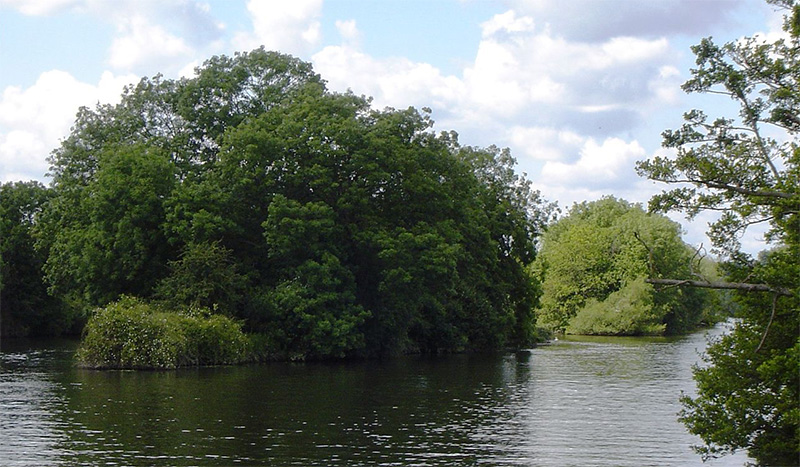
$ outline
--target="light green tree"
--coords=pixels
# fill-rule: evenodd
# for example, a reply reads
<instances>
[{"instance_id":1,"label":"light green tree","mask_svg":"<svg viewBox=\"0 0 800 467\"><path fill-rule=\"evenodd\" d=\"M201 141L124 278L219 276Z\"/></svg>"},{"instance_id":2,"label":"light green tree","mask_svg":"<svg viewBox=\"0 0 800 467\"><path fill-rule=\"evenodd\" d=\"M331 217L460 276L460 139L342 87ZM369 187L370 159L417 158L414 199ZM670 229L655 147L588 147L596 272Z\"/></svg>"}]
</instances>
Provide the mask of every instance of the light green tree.
<instances>
[{"instance_id":1,"label":"light green tree","mask_svg":"<svg viewBox=\"0 0 800 467\"><path fill-rule=\"evenodd\" d=\"M697 291L674 289L669 293L655 294L654 288L643 281L650 275L671 275L688 272L693 251L680 239L680 226L663 216L649 215L639 206L609 197L593 202L586 202L574 205L567 216L551 226L543 238L541 252L533 267L543 279L541 305L538 311L539 324L554 331L582 334L626 335L680 333L693 329L703 318L705 294Z\"/></svg>"}]
</instances>

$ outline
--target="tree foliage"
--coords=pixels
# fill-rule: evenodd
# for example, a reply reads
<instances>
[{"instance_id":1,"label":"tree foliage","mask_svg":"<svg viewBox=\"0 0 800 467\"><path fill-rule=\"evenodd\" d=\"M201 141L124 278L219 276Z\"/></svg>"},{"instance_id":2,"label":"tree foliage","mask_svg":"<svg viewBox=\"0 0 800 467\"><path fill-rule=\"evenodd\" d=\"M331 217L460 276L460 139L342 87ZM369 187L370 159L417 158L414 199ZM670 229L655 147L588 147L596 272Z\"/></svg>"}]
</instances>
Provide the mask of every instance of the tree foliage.
<instances>
[{"instance_id":1,"label":"tree foliage","mask_svg":"<svg viewBox=\"0 0 800 467\"><path fill-rule=\"evenodd\" d=\"M698 63L684 87L685 91L727 96L740 106L739 116L711 119L700 109L686 113L684 126L664 133L664 146L676 149L675 157L662 157L638 163L639 173L652 179L680 185L652 199L652 210L681 210L692 216L704 211L720 211L719 220L712 224L708 233L718 250L731 258L726 268L731 279L730 288L738 289L739 319L731 333L708 347L705 365L694 370L699 392L695 397L685 397L682 419L691 432L700 435L706 444L700 449L707 457L745 449L761 463L769 465L795 465L800 457L800 363L799 359L800 331L800 150L797 138L800 124L800 6L793 0L777 0L770 2L786 9L784 37L772 43L756 36L717 46L709 37L693 48ZM755 261L739 251L739 236L752 224L769 225L768 239L776 246Z\"/></svg>"},{"instance_id":2,"label":"tree foliage","mask_svg":"<svg viewBox=\"0 0 800 467\"><path fill-rule=\"evenodd\" d=\"M676 149L676 157L663 156L637 163L638 173L651 179L681 186L656 196L650 201L651 209L658 211L676 210L685 212L691 217L703 211L721 212L720 218L710 226L709 235L720 252L731 253L738 250L740 236L748 226L764 223L771 227L770 238L776 242L797 242L800 229L800 194L798 190L800 179L800 153L795 139L800 127L798 116L800 98L798 36L793 34L771 44L757 38L746 38L719 46L709 37L691 48L697 58L697 68L692 69L692 77L682 86L686 92L716 94L728 97L740 106L740 112L737 118L720 117L712 120L701 110L692 110L684 114L685 123L680 129L664 131L664 147ZM777 2L792 6L791 18L787 18L787 31L797 20L797 7L792 0Z\"/></svg>"},{"instance_id":3,"label":"tree foliage","mask_svg":"<svg viewBox=\"0 0 800 467\"><path fill-rule=\"evenodd\" d=\"M586 202L574 205L567 216L551 226L543 238L541 252L534 267L543 278L541 307L538 311L540 324L553 330L579 334L629 335L679 333L692 329L702 320L706 294L696 290L672 289L669 293L655 294L652 286L643 281L652 274L671 276L688 272L692 259L692 250L680 239L680 227L665 217L648 214L639 206L609 197L595 202Z\"/></svg>"},{"instance_id":4,"label":"tree foliage","mask_svg":"<svg viewBox=\"0 0 800 467\"><path fill-rule=\"evenodd\" d=\"M179 259L168 262L170 273L157 284L155 291L156 298L166 302L174 308L190 306L212 309L223 315L232 315L243 299L247 278L237 272L231 251L215 243L187 243Z\"/></svg>"},{"instance_id":5,"label":"tree foliage","mask_svg":"<svg viewBox=\"0 0 800 467\"><path fill-rule=\"evenodd\" d=\"M248 330L263 333L274 350L292 358L317 358L520 345L530 341L534 324L532 309L539 295L526 267L534 258L535 240L550 211L527 181L514 173L514 160L506 150L459 146L455 133L434 133L427 111L372 108L367 98L330 92L306 62L260 49L230 57L214 57L197 69L195 77L174 81L155 76L125 90L120 104L80 110L72 133L52 155L53 196L37 225L39 251L50 251L44 270L53 291L84 307L102 306L124 295L167 298L175 305L198 304L243 319Z\"/></svg>"},{"instance_id":6,"label":"tree foliage","mask_svg":"<svg viewBox=\"0 0 800 467\"><path fill-rule=\"evenodd\" d=\"M78 322L77 317L66 313L59 300L47 294L47 285L43 279L42 267L47 256L46 252L35 250L33 231L39 215L51 194L49 190L38 182L18 182L0 184L0 314L0 331L3 335L22 336L33 334L57 334L70 331Z\"/></svg>"}]
</instances>

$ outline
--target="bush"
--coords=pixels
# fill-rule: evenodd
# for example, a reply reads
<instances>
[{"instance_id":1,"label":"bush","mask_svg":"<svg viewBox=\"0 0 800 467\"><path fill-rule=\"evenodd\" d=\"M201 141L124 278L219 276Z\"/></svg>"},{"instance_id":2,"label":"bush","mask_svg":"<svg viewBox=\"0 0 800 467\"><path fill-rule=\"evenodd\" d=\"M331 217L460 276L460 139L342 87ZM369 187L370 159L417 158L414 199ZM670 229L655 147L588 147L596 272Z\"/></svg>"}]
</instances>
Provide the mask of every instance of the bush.
<instances>
[{"instance_id":1,"label":"bush","mask_svg":"<svg viewBox=\"0 0 800 467\"><path fill-rule=\"evenodd\" d=\"M588 300L586 305L571 319L567 328L567 333L572 334L597 335L660 335L664 333L666 325L661 323L663 314L654 303L652 286L648 285L640 278L626 285L618 291L611 294L603 301L592 299Z\"/></svg>"},{"instance_id":2,"label":"bush","mask_svg":"<svg viewBox=\"0 0 800 467\"><path fill-rule=\"evenodd\" d=\"M183 328L187 341L187 351L185 358L188 365L205 365L236 364L248 359L249 341L247 337L241 330L241 325L225 316L217 315L210 315L205 311L201 314L183 317Z\"/></svg>"},{"instance_id":3,"label":"bush","mask_svg":"<svg viewBox=\"0 0 800 467\"><path fill-rule=\"evenodd\" d=\"M212 314L208 310L194 309L181 312L165 309L156 304L130 297L123 298L96 311L87 324L77 358L82 365L93 368L122 369L172 369L183 366L230 364L241 363L247 359L249 348L247 336L242 332L240 324L226 317Z\"/></svg>"}]
</instances>

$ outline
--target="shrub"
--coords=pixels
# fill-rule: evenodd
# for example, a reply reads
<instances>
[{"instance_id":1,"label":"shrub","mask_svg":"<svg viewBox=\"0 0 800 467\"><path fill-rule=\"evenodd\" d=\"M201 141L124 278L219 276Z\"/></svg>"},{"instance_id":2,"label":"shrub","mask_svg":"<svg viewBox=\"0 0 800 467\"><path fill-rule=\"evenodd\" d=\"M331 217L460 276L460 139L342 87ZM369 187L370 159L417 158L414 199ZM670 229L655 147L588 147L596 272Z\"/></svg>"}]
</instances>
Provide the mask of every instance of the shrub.
<instances>
[{"instance_id":1,"label":"shrub","mask_svg":"<svg viewBox=\"0 0 800 467\"><path fill-rule=\"evenodd\" d=\"M241 325L225 316L208 314L205 310L202 314L195 313L190 316L183 316L183 328L187 344L186 354L184 355L185 365L206 365L237 364L245 360L249 351L249 341L247 337L241 330Z\"/></svg>"},{"instance_id":2,"label":"shrub","mask_svg":"<svg viewBox=\"0 0 800 467\"><path fill-rule=\"evenodd\" d=\"M612 293L604 300L589 299L584 307L571 319L567 328L567 333L574 334L599 335L660 335L664 333L666 325L661 323L663 312L654 303L652 286L648 285L640 278L627 284L617 292Z\"/></svg>"},{"instance_id":3,"label":"shrub","mask_svg":"<svg viewBox=\"0 0 800 467\"><path fill-rule=\"evenodd\" d=\"M241 325L226 317L212 314L208 310L194 309L178 312L133 297L125 297L96 311L87 324L77 358L82 365L93 368L124 369L172 369L183 366L234 364L243 362L248 356L248 340L241 330Z\"/></svg>"}]
</instances>

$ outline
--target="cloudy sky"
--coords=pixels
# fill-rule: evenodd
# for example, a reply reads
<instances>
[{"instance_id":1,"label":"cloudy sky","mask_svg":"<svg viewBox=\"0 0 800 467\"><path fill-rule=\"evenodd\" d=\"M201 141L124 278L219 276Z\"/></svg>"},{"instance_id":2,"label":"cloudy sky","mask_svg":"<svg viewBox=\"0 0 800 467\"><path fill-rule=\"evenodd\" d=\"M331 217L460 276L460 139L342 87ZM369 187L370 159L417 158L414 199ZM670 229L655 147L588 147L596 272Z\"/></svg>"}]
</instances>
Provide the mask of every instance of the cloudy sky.
<instances>
[{"instance_id":1,"label":"cloudy sky","mask_svg":"<svg viewBox=\"0 0 800 467\"><path fill-rule=\"evenodd\" d=\"M762 0L114 0L0 0L0 182L35 179L47 182L47 156L68 133L78 106L116 102L123 85L160 72L168 77L188 76L207 57L264 46L310 61L332 89L373 96L375 107L430 107L438 130L457 130L462 144L510 147L520 166L545 197L564 206L610 194L640 203L663 188L636 176L633 163L660 152L660 132L681 124L681 113L695 106L730 113L732 108L717 98L684 95L680 88L694 62L689 46L710 35L722 42L757 33L776 34L780 29L780 15ZM684 225L689 243L709 242L702 236L707 218L690 224L677 217ZM760 250L757 233L748 233L742 242L750 251Z\"/></svg>"}]
</instances>

